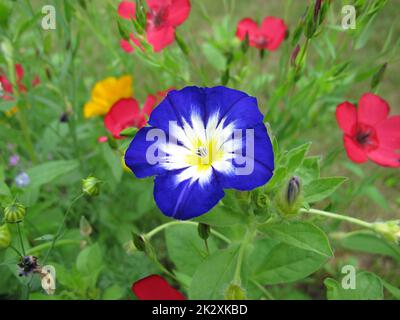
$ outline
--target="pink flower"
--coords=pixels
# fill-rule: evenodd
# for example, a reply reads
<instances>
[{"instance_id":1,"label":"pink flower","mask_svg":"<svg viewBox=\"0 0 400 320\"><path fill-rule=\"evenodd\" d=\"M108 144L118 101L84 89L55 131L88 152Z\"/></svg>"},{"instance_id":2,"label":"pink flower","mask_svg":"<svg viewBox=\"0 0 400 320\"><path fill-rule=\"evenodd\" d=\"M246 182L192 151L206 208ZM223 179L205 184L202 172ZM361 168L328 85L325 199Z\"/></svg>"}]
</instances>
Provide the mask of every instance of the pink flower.
<instances>
[{"instance_id":1,"label":"pink flower","mask_svg":"<svg viewBox=\"0 0 400 320\"><path fill-rule=\"evenodd\" d=\"M248 38L250 46L255 47L259 49L266 49L270 51L273 51L277 49L285 38L287 28L283 20L272 16L269 16L264 18L262 22L260 28L255 21L250 18L245 18L239 22L237 27L236 36L242 41L246 39L246 34Z\"/></svg>"},{"instance_id":2,"label":"pink flower","mask_svg":"<svg viewBox=\"0 0 400 320\"><path fill-rule=\"evenodd\" d=\"M360 98L358 107L347 101L338 105L336 111L336 118L339 126L343 131L343 138L346 151L348 156L353 162L360 163L364 163L369 159L381 166L394 167L400 167L400 116L393 116L389 117L390 108L387 102L377 95L370 93L366 93Z\"/></svg>"}]
</instances>

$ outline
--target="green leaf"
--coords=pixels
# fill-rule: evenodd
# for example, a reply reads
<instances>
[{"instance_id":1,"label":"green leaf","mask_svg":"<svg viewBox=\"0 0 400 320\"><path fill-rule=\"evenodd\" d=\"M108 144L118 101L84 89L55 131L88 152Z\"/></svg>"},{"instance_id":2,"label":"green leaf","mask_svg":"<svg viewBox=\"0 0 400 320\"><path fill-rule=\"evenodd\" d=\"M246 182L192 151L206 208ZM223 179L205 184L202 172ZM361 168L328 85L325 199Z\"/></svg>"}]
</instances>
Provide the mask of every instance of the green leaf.
<instances>
[{"instance_id":1,"label":"green leaf","mask_svg":"<svg viewBox=\"0 0 400 320\"><path fill-rule=\"evenodd\" d=\"M329 243L328 237L326 235L319 227L307 222L294 221L271 225L265 225L259 229L273 239L300 249L311 251L327 257L332 257L333 253Z\"/></svg>"},{"instance_id":2,"label":"green leaf","mask_svg":"<svg viewBox=\"0 0 400 320\"><path fill-rule=\"evenodd\" d=\"M79 254L76 261L76 266L78 271L84 275L89 275L96 270L103 268L102 267L102 255L100 246L97 243L87 247L82 251Z\"/></svg>"},{"instance_id":3,"label":"green leaf","mask_svg":"<svg viewBox=\"0 0 400 320\"><path fill-rule=\"evenodd\" d=\"M350 233L339 242L341 246L347 249L356 251L361 252L384 255L392 257L400 262L400 248L393 244L389 243L375 234L370 232L362 231L358 231Z\"/></svg>"},{"instance_id":4,"label":"green leaf","mask_svg":"<svg viewBox=\"0 0 400 320\"><path fill-rule=\"evenodd\" d=\"M328 277L324 282L327 289L327 298L330 300L379 300L383 299L383 288L382 283L379 277L372 273L368 272L361 272L356 274L356 284L355 289L344 289L340 283L334 279Z\"/></svg>"},{"instance_id":5,"label":"green leaf","mask_svg":"<svg viewBox=\"0 0 400 320\"><path fill-rule=\"evenodd\" d=\"M204 43L202 46L202 50L207 60L216 70L220 71L224 71L226 68L226 59L222 52L210 43Z\"/></svg>"},{"instance_id":6,"label":"green leaf","mask_svg":"<svg viewBox=\"0 0 400 320\"><path fill-rule=\"evenodd\" d=\"M299 176L301 181L302 185L306 185L313 180L318 179L320 176L320 157L309 157L304 159L300 167L296 169L295 175Z\"/></svg>"},{"instance_id":7,"label":"green leaf","mask_svg":"<svg viewBox=\"0 0 400 320\"><path fill-rule=\"evenodd\" d=\"M227 249L218 250L208 257L197 269L192 279L189 289L189 298L197 300L210 300L223 299L225 290L233 279L236 266L239 247L237 246L233 246Z\"/></svg>"},{"instance_id":8,"label":"green leaf","mask_svg":"<svg viewBox=\"0 0 400 320\"><path fill-rule=\"evenodd\" d=\"M304 187L304 193L306 201L311 203L320 201L332 194L341 184L348 179L344 177L330 177L328 178L322 178L316 179L312 181Z\"/></svg>"},{"instance_id":9,"label":"green leaf","mask_svg":"<svg viewBox=\"0 0 400 320\"><path fill-rule=\"evenodd\" d=\"M30 179L30 183L29 188L35 188L51 182L60 177L78 168L80 163L76 160L55 160L57 161L52 161L41 164L31 168L27 170L27 174L29 175Z\"/></svg>"},{"instance_id":10,"label":"green leaf","mask_svg":"<svg viewBox=\"0 0 400 320\"><path fill-rule=\"evenodd\" d=\"M362 194L366 195L373 201L383 209L389 211L390 209L390 207L385 197L375 186L369 185L362 189Z\"/></svg>"},{"instance_id":11,"label":"green leaf","mask_svg":"<svg viewBox=\"0 0 400 320\"><path fill-rule=\"evenodd\" d=\"M249 260L249 265L252 269L250 277L264 285L270 284L289 283L305 278L320 268L327 260L326 256L323 256L312 251L302 249L267 238L259 240L255 243L254 248Z\"/></svg>"},{"instance_id":12,"label":"green leaf","mask_svg":"<svg viewBox=\"0 0 400 320\"><path fill-rule=\"evenodd\" d=\"M166 231L166 241L169 257L177 268L179 272L192 276L198 267L208 256L204 241L199 236L197 230L197 226L193 225L178 225L170 227ZM218 248L212 238L208 238L208 245L210 253L211 254Z\"/></svg>"},{"instance_id":13,"label":"green leaf","mask_svg":"<svg viewBox=\"0 0 400 320\"><path fill-rule=\"evenodd\" d=\"M302 163L306 154L308 151L311 144L312 143L306 143L289 151L286 155L287 171L290 173L295 171Z\"/></svg>"},{"instance_id":14,"label":"green leaf","mask_svg":"<svg viewBox=\"0 0 400 320\"><path fill-rule=\"evenodd\" d=\"M207 224L211 226L231 226L237 224L241 224L246 223L246 216L240 206L237 192L233 190L225 190L225 196L223 200L215 207L209 212L193 220Z\"/></svg>"},{"instance_id":15,"label":"green leaf","mask_svg":"<svg viewBox=\"0 0 400 320\"><path fill-rule=\"evenodd\" d=\"M111 170L111 172L117 183L121 180L123 173L123 168L121 162L121 158L112 150L108 144L101 144L101 149L103 157Z\"/></svg>"},{"instance_id":16,"label":"green leaf","mask_svg":"<svg viewBox=\"0 0 400 320\"><path fill-rule=\"evenodd\" d=\"M113 285L113 286L106 288L103 293L102 299L105 300L119 300L123 298L126 293L126 290L123 288L117 285Z\"/></svg>"},{"instance_id":17,"label":"green leaf","mask_svg":"<svg viewBox=\"0 0 400 320\"><path fill-rule=\"evenodd\" d=\"M400 289L387 282L383 279L381 279L381 281L383 285L389 292L392 296L398 300L400 300Z\"/></svg>"}]
</instances>

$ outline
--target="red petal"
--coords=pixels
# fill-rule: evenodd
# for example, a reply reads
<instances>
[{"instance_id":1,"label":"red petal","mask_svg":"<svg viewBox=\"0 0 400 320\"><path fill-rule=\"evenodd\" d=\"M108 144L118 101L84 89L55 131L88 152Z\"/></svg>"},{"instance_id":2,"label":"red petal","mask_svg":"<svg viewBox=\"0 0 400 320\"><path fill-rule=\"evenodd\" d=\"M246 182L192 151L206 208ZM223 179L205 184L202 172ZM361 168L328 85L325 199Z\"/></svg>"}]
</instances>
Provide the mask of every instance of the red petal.
<instances>
[{"instance_id":1,"label":"red petal","mask_svg":"<svg viewBox=\"0 0 400 320\"><path fill-rule=\"evenodd\" d=\"M176 27L177 26L183 23L188 17L190 13L191 6L189 0L172 0L170 5L168 7L168 13L167 22L171 25Z\"/></svg>"},{"instance_id":2,"label":"red petal","mask_svg":"<svg viewBox=\"0 0 400 320\"><path fill-rule=\"evenodd\" d=\"M238 23L237 28L236 35L241 41L245 40L246 36L247 33L250 41L252 39L259 33L259 29L258 26L256 22L250 18L244 18Z\"/></svg>"},{"instance_id":3,"label":"red petal","mask_svg":"<svg viewBox=\"0 0 400 320\"><path fill-rule=\"evenodd\" d=\"M338 105L336 109L336 119L339 126L345 133L351 135L353 129L357 121L357 111L355 106L349 102L346 101Z\"/></svg>"},{"instance_id":4,"label":"red petal","mask_svg":"<svg viewBox=\"0 0 400 320\"><path fill-rule=\"evenodd\" d=\"M134 51L134 47L131 45L130 41L124 40L126 39L121 39L120 42L120 46L125 52L130 53Z\"/></svg>"},{"instance_id":5,"label":"red petal","mask_svg":"<svg viewBox=\"0 0 400 320\"><path fill-rule=\"evenodd\" d=\"M15 64L15 68L17 80L17 82L20 82L22 79L24 75L24 70L21 64Z\"/></svg>"},{"instance_id":6,"label":"red petal","mask_svg":"<svg viewBox=\"0 0 400 320\"><path fill-rule=\"evenodd\" d=\"M105 127L109 130L116 139L121 139L120 132L126 128L133 126L137 126L137 124L141 122L143 117L140 114L139 104L136 100L132 98L122 99L115 103L106 115L104 119L104 123Z\"/></svg>"},{"instance_id":7,"label":"red petal","mask_svg":"<svg viewBox=\"0 0 400 320\"><path fill-rule=\"evenodd\" d=\"M149 117L151 113L157 102L157 100L156 96L149 94L151 95L148 95L144 105L141 111L145 119L145 115L146 116ZM144 124L141 125L143 126L147 123L146 119Z\"/></svg>"},{"instance_id":8,"label":"red petal","mask_svg":"<svg viewBox=\"0 0 400 320\"><path fill-rule=\"evenodd\" d=\"M368 159L367 155L364 150L357 145L351 138L345 135L344 134L343 140L344 138L344 143L347 155L353 162L359 163L363 163L367 161Z\"/></svg>"},{"instance_id":9,"label":"red petal","mask_svg":"<svg viewBox=\"0 0 400 320\"><path fill-rule=\"evenodd\" d=\"M380 97L374 94L370 93L366 93L359 99L358 114L358 121L362 123L368 124L374 126L387 118L388 114L389 114L390 108L387 102Z\"/></svg>"},{"instance_id":10,"label":"red petal","mask_svg":"<svg viewBox=\"0 0 400 320\"><path fill-rule=\"evenodd\" d=\"M381 147L369 153L368 152L368 157L373 161L379 165L387 167L396 167L396 168L400 167L400 153L396 152L392 149L389 149Z\"/></svg>"},{"instance_id":11,"label":"red petal","mask_svg":"<svg viewBox=\"0 0 400 320\"><path fill-rule=\"evenodd\" d=\"M13 92L12 86L11 84L6 77L7 76L0 76L0 82L5 93L6 92L12 94Z\"/></svg>"},{"instance_id":12,"label":"red petal","mask_svg":"<svg viewBox=\"0 0 400 320\"><path fill-rule=\"evenodd\" d=\"M378 136L378 139L380 146L390 149L400 149L400 116L392 116L382 122L376 127L376 131Z\"/></svg>"},{"instance_id":13,"label":"red petal","mask_svg":"<svg viewBox=\"0 0 400 320\"><path fill-rule=\"evenodd\" d=\"M139 300L186 300L186 298L178 291L169 285L167 281L160 276L156 275L151 275L138 281L133 284L132 290Z\"/></svg>"},{"instance_id":14,"label":"red petal","mask_svg":"<svg viewBox=\"0 0 400 320\"><path fill-rule=\"evenodd\" d=\"M153 51L158 52L173 42L175 38L175 29L171 26L167 26L165 27L158 28L148 27L147 30L147 39L149 43L153 46Z\"/></svg>"},{"instance_id":15,"label":"red petal","mask_svg":"<svg viewBox=\"0 0 400 320\"><path fill-rule=\"evenodd\" d=\"M40 84L41 80L40 80L39 76L35 76L31 83L33 87L34 87Z\"/></svg>"},{"instance_id":16,"label":"red petal","mask_svg":"<svg viewBox=\"0 0 400 320\"><path fill-rule=\"evenodd\" d=\"M135 11L135 4L134 2L126 1L121 1L118 7L118 14L121 18L128 19L135 19L136 16Z\"/></svg>"},{"instance_id":17,"label":"red petal","mask_svg":"<svg viewBox=\"0 0 400 320\"><path fill-rule=\"evenodd\" d=\"M133 52L135 47L131 45L133 41L133 44L143 50L145 49L143 47L139 40L135 38L133 33L130 34L130 40L132 41L128 41L124 39L121 39L120 44L121 47L125 52L129 53Z\"/></svg>"},{"instance_id":18,"label":"red petal","mask_svg":"<svg viewBox=\"0 0 400 320\"><path fill-rule=\"evenodd\" d=\"M287 27L282 19L276 18L271 16L269 17L265 17L262 22L261 27L261 32L267 40L266 49L272 51L276 50L284 39L285 39Z\"/></svg>"}]
</instances>

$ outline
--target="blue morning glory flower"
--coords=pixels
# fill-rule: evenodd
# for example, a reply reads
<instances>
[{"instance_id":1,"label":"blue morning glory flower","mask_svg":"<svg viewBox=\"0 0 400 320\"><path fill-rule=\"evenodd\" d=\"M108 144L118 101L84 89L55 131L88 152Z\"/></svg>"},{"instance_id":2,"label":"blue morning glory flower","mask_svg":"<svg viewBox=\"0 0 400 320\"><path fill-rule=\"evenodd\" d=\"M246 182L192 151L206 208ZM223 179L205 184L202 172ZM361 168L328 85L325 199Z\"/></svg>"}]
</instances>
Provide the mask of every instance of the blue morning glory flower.
<instances>
[{"instance_id":1,"label":"blue morning glory flower","mask_svg":"<svg viewBox=\"0 0 400 320\"><path fill-rule=\"evenodd\" d=\"M155 175L154 188L154 198L157 205L166 216L182 220L190 219L206 213L224 197L224 189L251 190L268 182L273 175L274 165L273 149L256 99L243 92L224 87L202 88L192 86L169 92L167 96L152 112L147 126L138 131L125 154L125 163L139 179Z\"/></svg>"}]
</instances>

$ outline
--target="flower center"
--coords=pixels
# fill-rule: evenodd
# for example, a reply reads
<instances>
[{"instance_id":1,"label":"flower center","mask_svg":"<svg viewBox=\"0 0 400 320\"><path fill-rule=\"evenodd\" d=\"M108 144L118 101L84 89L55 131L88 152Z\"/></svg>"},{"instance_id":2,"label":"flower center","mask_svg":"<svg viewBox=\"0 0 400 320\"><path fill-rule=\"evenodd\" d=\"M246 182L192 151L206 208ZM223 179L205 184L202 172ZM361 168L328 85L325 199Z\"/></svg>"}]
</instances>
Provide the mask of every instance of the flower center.
<instances>
[{"instance_id":1,"label":"flower center","mask_svg":"<svg viewBox=\"0 0 400 320\"><path fill-rule=\"evenodd\" d=\"M163 7L153 10L150 11L150 17L149 21L152 27L161 27L164 23L166 19L167 15L167 8L164 8Z\"/></svg>"},{"instance_id":2,"label":"flower center","mask_svg":"<svg viewBox=\"0 0 400 320\"><path fill-rule=\"evenodd\" d=\"M186 156L186 163L192 166L196 166L199 171L207 170L211 167L214 162L220 160L223 156L223 151L217 149L217 141L214 139L210 139L204 142L199 139L194 143L194 147L193 153Z\"/></svg>"},{"instance_id":3,"label":"flower center","mask_svg":"<svg viewBox=\"0 0 400 320\"><path fill-rule=\"evenodd\" d=\"M371 151L377 149L379 145L378 137L377 136L376 131L372 126L360 123L356 126L355 133L355 139L358 144L359 145L364 149L368 151Z\"/></svg>"}]
</instances>

